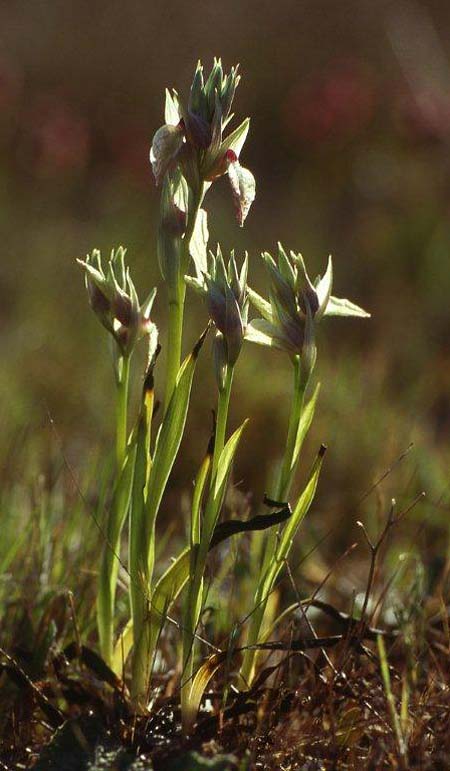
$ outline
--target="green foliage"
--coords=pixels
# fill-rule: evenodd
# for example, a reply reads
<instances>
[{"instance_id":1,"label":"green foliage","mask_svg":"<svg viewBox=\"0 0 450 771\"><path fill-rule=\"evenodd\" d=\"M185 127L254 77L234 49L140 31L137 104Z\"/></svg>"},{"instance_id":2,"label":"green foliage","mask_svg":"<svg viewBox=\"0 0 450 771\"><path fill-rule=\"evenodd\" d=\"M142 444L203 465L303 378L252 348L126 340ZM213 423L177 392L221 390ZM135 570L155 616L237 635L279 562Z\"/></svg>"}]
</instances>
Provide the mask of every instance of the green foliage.
<instances>
[{"instance_id":1,"label":"green foliage","mask_svg":"<svg viewBox=\"0 0 450 771\"><path fill-rule=\"evenodd\" d=\"M297 470L303 442L313 420L319 386L305 405L305 395L316 361L315 325L326 315L370 315L352 303L332 297L332 263L330 257L325 275L312 283L301 255L291 252L289 257L279 243L277 264L268 252L262 254L269 280L268 302L247 286L248 254L238 272L233 251L226 266L219 245L216 255L208 251L209 234L206 209L201 208L206 192L213 180L228 172L239 225L243 224L255 194L254 176L240 165L239 156L250 125L247 120L225 138L224 134L238 81L237 67L226 76L218 59L205 83L202 65L197 65L186 109L175 91L166 91L165 124L155 134L149 156L157 185L162 186L157 244L161 274L166 284L169 304L165 406L153 449L150 442L154 400L153 374L156 362L156 326L151 325L149 364L138 422L131 441L127 443L129 359L144 326L149 327L154 291L142 308L124 261L124 249L113 252L105 274L97 251L83 263L91 305L114 338L118 347L116 372L118 389L117 426L117 479L100 570L98 621L102 653L116 672L121 671L131 646L131 695L135 709L145 709L150 693L150 678L167 615L187 581L188 585L184 602L181 700L184 731L188 733L193 729L200 700L211 675L209 665L195 673L197 630L205 600L205 574L210 547L232 534L261 529L277 523L282 529L266 536L260 570L254 589L255 605L248 634L249 647L244 658L242 678L250 684L255 670L255 646L261 633L268 599L289 552L295 535L314 498L323 456L320 452L307 483L291 514L288 502L278 515L219 525L231 471L246 420L227 440L227 427L234 373L244 338L288 352L294 367L292 402L285 447L274 499L287 502ZM158 581L154 581L157 519L184 433L197 359L206 331L180 367L184 321L185 281L204 296L214 334L213 355L218 394L215 430L210 446L197 474L191 508L189 546L182 551ZM130 619L114 647L114 605L122 527L128 514ZM248 322L249 300L263 318ZM196 275L188 275L192 258Z\"/></svg>"},{"instance_id":2,"label":"green foliage","mask_svg":"<svg viewBox=\"0 0 450 771\"><path fill-rule=\"evenodd\" d=\"M315 415L319 386L307 397L316 362L316 325L327 315L369 317L367 313L349 301L332 297L333 270L330 257L325 275L311 282L302 256L279 245L277 262L265 251L262 256L268 279L268 300L249 288L247 278L251 266L247 253L239 271L233 250L226 264L219 244L215 253L208 250L210 221L203 202L210 186L219 176L228 175L239 226L244 223L256 193L254 177L238 160L249 130L248 118L228 135L224 133L232 117L231 108L240 77L235 67L226 75L217 59L205 81L202 66L197 65L187 106L174 90L166 93L165 123L154 135L150 155L154 176L161 191L160 212L156 239L159 264L168 299L168 336L162 336L166 351L164 409L156 416L154 378L158 376L158 331L151 315L156 289L141 304L121 247L113 251L105 270L98 249L81 262L91 307L113 339L116 386L116 462L111 487L111 503L104 515L105 499L100 500L102 551L98 564L97 622L101 655L114 672L129 678L132 707L145 713L151 696L151 673L162 655L158 645L177 599L185 589L181 624L170 616L170 620L181 628L181 703L184 732L192 732L202 696L221 659L219 654L197 667L199 657L198 632L208 595L209 551L234 535L237 542L244 532L252 534L251 554L257 553L264 529L259 569L253 569L254 584L246 596L253 599L245 609L251 620L243 634L247 642L240 682L250 686L255 674L255 651L264 631L268 604L300 526L314 500L323 458L322 449L292 510L289 503L301 459L303 444ZM269 504L276 512L222 520L234 462L247 419L228 437L229 409L237 398L232 391L236 366L244 357L244 340L284 350L293 366L291 407L280 467ZM160 577L155 570L160 512L170 494L170 480L184 438L198 357L209 328L213 337L213 362L217 389L214 433L197 473L187 523L188 541ZM208 326L189 355L182 357L186 282L206 299ZM143 337L148 343L144 385L135 427L130 437L130 392L136 379L137 345ZM44 658L52 639L52 627L42 641ZM14 558L13 546L3 559L6 567ZM249 303L261 316L249 321ZM129 549L127 566L122 558L126 541ZM121 564L121 586L129 593L117 592ZM122 633L118 635L118 606ZM131 651L131 674L126 661ZM153 440L153 423L159 423Z\"/></svg>"}]
</instances>

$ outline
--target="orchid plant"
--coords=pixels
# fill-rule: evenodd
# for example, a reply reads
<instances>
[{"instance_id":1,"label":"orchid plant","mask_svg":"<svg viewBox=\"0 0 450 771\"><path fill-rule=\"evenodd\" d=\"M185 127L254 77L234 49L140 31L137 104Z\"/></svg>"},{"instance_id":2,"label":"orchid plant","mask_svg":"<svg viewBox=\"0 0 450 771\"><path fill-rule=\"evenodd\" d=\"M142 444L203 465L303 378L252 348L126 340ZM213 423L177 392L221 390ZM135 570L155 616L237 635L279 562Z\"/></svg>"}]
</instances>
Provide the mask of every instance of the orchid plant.
<instances>
[{"instance_id":1,"label":"orchid plant","mask_svg":"<svg viewBox=\"0 0 450 771\"><path fill-rule=\"evenodd\" d=\"M270 286L267 301L248 285L249 258L246 253L239 267L233 251L225 261L220 245L214 252L208 249L209 234L204 199L209 186L221 176L228 176L238 224L242 227L256 194L253 175L239 163L249 128L249 118L227 135L234 95L240 79L237 66L226 75L218 59L205 81L202 65L197 65L186 107L174 90L166 92L165 123L154 136L149 156L155 180L161 191L160 214L157 237L158 259L168 298L167 362L164 409L154 432L154 377L159 349L157 328L151 315L156 290L140 303L122 248L113 251L105 270L98 250L79 262L84 272L90 304L112 340L117 389L116 470L99 574L97 620L102 657L117 674L123 674L130 654L130 699L135 711L146 711L150 700L151 678L157 657L158 642L168 619L181 629L181 702L184 731L191 733L202 694L212 673L198 676L198 628L206 597L205 580L209 552L220 542L234 534L254 529L267 530L247 633L247 643L238 683L244 689L251 684L256 668L255 650L265 627L267 600L288 554L298 527L313 501L323 457L321 449L303 491L289 504L303 442L314 415L318 388L305 400L316 361L316 328L325 316L369 317L361 307L332 295L333 274L331 257L323 277L311 282L302 256L278 246L277 262L265 251L262 256ZM246 421L228 437L228 416L234 374L239 357L247 354L244 340L286 352L293 365L292 407L278 478L269 505L285 507L276 516L264 515L245 521L221 522L226 492L234 460ZM185 429L197 359L207 334L213 335L213 366L217 389L214 434L196 475L190 510L189 541L157 581L154 577L157 520ZM186 285L204 300L207 327L181 364ZM149 343L140 407L132 428L128 392L132 353L143 338ZM119 557L125 531L127 535L130 620L118 631L115 609ZM168 614L184 589L182 620L179 624ZM260 315L249 321L250 306Z\"/></svg>"},{"instance_id":2,"label":"orchid plant","mask_svg":"<svg viewBox=\"0 0 450 771\"><path fill-rule=\"evenodd\" d=\"M255 181L252 173L240 165L239 158L248 133L250 122L248 118L224 138L224 131L233 118L231 110L240 78L237 67L225 76L220 59L216 60L205 83L202 64L198 63L190 91L187 108L174 90L166 92L165 123L155 134L150 152L150 159L157 186L162 184L161 211L158 244L158 252L161 271L167 286L169 305L168 353L169 359L166 388L166 405L172 393L181 355L185 290L184 275L188 270L190 258L204 251L207 238L207 217L202 205L206 191L217 178L228 175L238 223L242 227L255 196Z\"/></svg>"},{"instance_id":3,"label":"orchid plant","mask_svg":"<svg viewBox=\"0 0 450 771\"><path fill-rule=\"evenodd\" d=\"M305 404L305 395L316 363L316 325L326 316L341 316L367 318L371 315L349 300L337 298L332 295L333 271L331 255L324 275L311 282L302 255L292 251L288 254L279 242L277 263L268 252L262 254L269 282L269 301L264 299L252 289L248 289L249 299L255 309L260 313L260 317L251 321L246 330L246 339L257 344L281 350L289 354L293 367L293 383L291 409L285 448L277 482L273 497L280 502L289 498L299 461L302 445L312 420L318 392L317 388L309 403ZM269 596L291 546L292 539L313 499L312 495L300 499L281 538L272 531L267 537L254 596L255 611L252 615L247 640L248 648L245 653L241 673L245 684L250 684L254 676L256 655L255 645L259 639ZM313 494L317 480L312 487Z\"/></svg>"}]
</instances>

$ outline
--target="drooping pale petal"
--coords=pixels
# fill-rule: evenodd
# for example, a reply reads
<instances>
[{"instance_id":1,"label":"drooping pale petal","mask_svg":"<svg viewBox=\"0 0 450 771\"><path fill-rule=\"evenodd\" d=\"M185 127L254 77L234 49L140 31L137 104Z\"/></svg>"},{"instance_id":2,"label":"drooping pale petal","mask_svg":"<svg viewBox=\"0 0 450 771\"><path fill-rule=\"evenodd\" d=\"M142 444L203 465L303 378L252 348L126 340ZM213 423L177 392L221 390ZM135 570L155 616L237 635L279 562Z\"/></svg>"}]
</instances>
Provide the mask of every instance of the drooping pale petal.
<instances>
[{"instance_id":1,"label":"drooping pale petal","mask_svg":"<svg viewBox=\"0 0 450 771\"><path fill-rule=\"evenodd\" d=\"M228 174L231 186L238 224L242 227L247 216L251 205L255 199L256 189L255 179L252 173L240 165L237 159L228 163Z\"/></svg>"},{"instance_id":2,"label":"drooping pale petal","mask_svg":"<svg viewBox=\"0 0 450 771\"><path fill-rule=\"evenodd\" d=\"M347 299L331 296L326 308L324 315L327 316L355 317L366 318L370 318L371 314Z\"/></svg>"},{"instance_id":3,"label":"drooping pale petal","mask_svg":"<svg viewBox=\"0 0 450 771\"><path fill-rule=\"evenodd\" d=\"M166 124L159 129L154 135L150 152L150 160L156 184L159 185L168 169L182 146L184 139L182 127L179 125L175 126Z\"/></svg>"}]
</instances>

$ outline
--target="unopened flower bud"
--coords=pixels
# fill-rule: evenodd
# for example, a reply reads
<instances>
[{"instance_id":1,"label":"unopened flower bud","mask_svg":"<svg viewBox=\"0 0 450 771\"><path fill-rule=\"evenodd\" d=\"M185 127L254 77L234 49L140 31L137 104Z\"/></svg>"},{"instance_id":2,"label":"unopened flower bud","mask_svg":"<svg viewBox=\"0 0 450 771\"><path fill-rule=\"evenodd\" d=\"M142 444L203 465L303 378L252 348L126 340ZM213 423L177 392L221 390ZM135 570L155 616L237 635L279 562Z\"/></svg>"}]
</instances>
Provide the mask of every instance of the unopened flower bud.
<instances>
[{"instance_id":1,"label":"unopened flower bud","mask_svg":"<svg viewBox=\"0 0 450 771\"><path fill-rule=\"evenodd\" d=\"M154 337L156 333L156 327L150 319L150 314L156 291L152 291L144 303L140 305L137 294L128 269L125 265L125 249L120 246L117 250L113 250L105 272L103 271L100 252L96 250L83 261L77 260L85 272L85 281L91 306L101 322L114 338L121 354L129 356L132 352L136 343L141 337L150 335Z\"/></svg>"},{"instance_id":2,"label":"unopened flower bud","mask_svg":"<svg viewBox=\"0 0 450 771\"><path fill-rule=\"evenodd\" d=\"M111 304L109 300L105 295L93 281L87 281L87 288L90 305L93 311L99 316L105 316L110 310Z\"/></svg>"},{"instance_id":3,"label":"unopened flower bud","mask_svg":"<svg viewBox=\"0 0 450 771\"><path fill-rule=\"evenodd\" d=\"M245 257L240 275L237 270L234 253L232 253L226 267L219 245L216 254L209 252L208 269L201 275L196 277L186 276L186 282L200 293L205 298L210 318L216 328L218 338L215 350L215 363L216 375L221 369L223 362L230 366L234 366L238 358L244 338L248 312L248 301L246 289L246 284L248 257Z\"/></svg>"},{"instance_id":4,"label":"unopened flower bud","mask_svg":"<svg viewBox=\"0 0 450 771\"><path fill-rule=\"evenodd\" d=\"M300 357L304 376L309 377L316 361L315 325L325 316L337 315L341 316L370 317L368 313L350 301L331 296L333 274L331 257L323 278L318 277L314 284L309 278L302 255L291 252L289 259L279 243L278 265L268 252L262 255L268 274L270 286L269 303L252 290L248 290L250 302L261 314L262 318L256 319L249 323L246 330L246 339L259 344L280 349Z\"/></svg>"}]
</instances>

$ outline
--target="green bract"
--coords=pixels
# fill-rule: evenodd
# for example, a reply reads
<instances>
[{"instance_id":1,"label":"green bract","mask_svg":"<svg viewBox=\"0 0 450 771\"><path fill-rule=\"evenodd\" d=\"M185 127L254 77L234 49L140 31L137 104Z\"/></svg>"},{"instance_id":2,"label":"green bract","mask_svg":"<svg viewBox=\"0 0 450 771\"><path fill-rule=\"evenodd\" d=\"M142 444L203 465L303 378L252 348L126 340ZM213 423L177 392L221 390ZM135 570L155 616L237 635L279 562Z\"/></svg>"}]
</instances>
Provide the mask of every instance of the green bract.
<instances>
[{"instance_id":1,"label":"green bract","mask_svg":"<svg viewBox=\"0 0 450 771\"><path fill-rule=\"evenodd\" d=\"M224 375L226 366L234 367L240 352L244 338L248 314L247 274L248 268L248 254L245 255L240 272L238 271L234 254L232 251L226 267L221 250L218 244L216 255L210 251L207 269L203 269L203 263L195 262L197 277L185 276L186 282L204 297L206 301L210 318L216 329L216 335L214 341L214 350L216 369L216 376L220 388L223 383Z\"/></svg>"},{"instance_id":2,"label":"green bract","mask_svg":"<svg viewBox=\"0 0 450 771\"><path fill-rule=\"evenodd\" d=\"M332 260L329 256L327 269L323 277L318 276L314 283L310 280L302 255L291 251L289 257L280 243L278 246L278 264L267 251L262 254L269 278L269 303L252 289L248 289L249 300L262 317L251 321L246 330L246 339L259 344L277 348L287 352L292 355L300 355L302 360L314 357L314 325L326 316L370 317L369 313L348 300L331 296L333 277Z\"/></svg>"},{"instance_id":3,"label":"green bract","mask_svg":"<svg viewBox=\"0 0 450 771\"><path fill-rule=\"evenodd\" d=\"M77 260L85 271L85 281L91 306L103 325L113 335L122 355L130 355L138 339L144 336L149 336L152 353L157 345L157 329L155 325L150 319L150 315L157 289L152 289L145 301L140 305L137 293L128 268L125 264L126 251L122 246L112 251L105 271L103 270L100 251L95 248L85 261Z\"/></svg>"},{"instance_id":4,"label":"green bract","mask_svg":"<svg viewBox=\"0 0 450 771\"><path fill-rule=\"evenodd\" d=\"M209 186L214 179L228 173L239 225L243 224L255 196L255 181L252 173L240 165L239 156L247 135L249 126L248 118L226 137L222 134L233 117L231 108L236 88L239 82L238 67L233 67L228 75L224 75L220 59L215 59L213 67L205 83L202 64L198 63L191 87L187 108L183 105L176 91L166 91L165 123L154 135L149 157L157 185L163 181L167 172L180 168L194 197L198 197L203 185Z\"/></svg>"}]
</instances>

